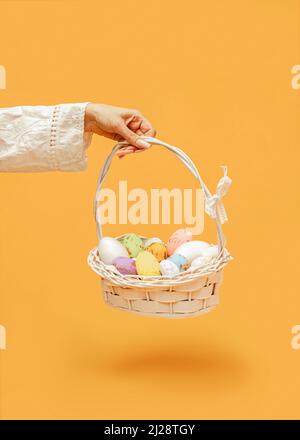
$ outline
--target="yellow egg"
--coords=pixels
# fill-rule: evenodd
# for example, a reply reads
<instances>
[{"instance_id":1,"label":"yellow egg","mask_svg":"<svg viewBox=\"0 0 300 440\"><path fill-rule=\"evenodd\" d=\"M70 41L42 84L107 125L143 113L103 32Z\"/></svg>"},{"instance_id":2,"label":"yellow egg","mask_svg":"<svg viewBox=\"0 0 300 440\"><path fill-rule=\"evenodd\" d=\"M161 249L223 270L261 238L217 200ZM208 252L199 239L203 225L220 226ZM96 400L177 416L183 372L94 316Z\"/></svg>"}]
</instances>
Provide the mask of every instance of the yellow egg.
<instances>
[{"instance_id":1,"label":"yellow egg","mask_svg":"<svg viewBox=\"0 0 300 440\"><path fill-rule=\"evenodd\" d=\"M138 274L144 276L156 276L160 275L160 268L158 260L155 258L153 254L147 251L141 251L138 255L136 259L136 269Z\"/></svg>"},{"instance_id":2,"label":"yellow egg","mask_svg":"<svg viewBox=\"0 0 300 440\"><path fill-rule=\"evenodd\" d=\"M155 242L157 243L152 243L151 245L147 247L147 251L153 254L158 261L159 262L167 258L167 250L164 244L163 243Z\"/></svg>"}]
</instances>

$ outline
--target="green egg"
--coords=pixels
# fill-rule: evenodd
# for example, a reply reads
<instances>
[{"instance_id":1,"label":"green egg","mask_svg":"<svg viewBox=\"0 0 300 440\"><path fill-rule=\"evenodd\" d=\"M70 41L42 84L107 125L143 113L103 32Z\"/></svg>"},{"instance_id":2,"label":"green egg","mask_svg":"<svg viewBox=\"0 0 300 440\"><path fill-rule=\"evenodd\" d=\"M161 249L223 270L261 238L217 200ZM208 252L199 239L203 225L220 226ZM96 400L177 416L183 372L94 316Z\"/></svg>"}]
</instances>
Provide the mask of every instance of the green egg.
<instances>
[{"instance_id":1,"label":"green egg","mask_svg":"<svg viewBox=\"0 0 300 440\"><path fill-rule=\"evenodd\" d=\"M122 238L122 243L123 245L127 250L131 258L135 258L144 248L144 244L142 239L137 235L133 233L131 233Z\"/></svg>"}]
</instances>

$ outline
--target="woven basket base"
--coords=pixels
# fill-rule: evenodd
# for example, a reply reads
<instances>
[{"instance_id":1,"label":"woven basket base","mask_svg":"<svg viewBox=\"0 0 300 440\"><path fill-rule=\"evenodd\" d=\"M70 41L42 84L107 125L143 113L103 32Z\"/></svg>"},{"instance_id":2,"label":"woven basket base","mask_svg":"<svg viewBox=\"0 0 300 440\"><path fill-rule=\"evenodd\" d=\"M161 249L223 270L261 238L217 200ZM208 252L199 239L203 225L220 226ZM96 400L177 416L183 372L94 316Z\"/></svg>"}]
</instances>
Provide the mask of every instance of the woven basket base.
<instances>
[{"instance_id":1,"label":"woven basket base","mask_svg":"<svg viewBox=\"0 0 300 440\"><path fill-rule=\"evenodd\" d=\"M128 308L117 307L106 301L105 300L105 295L103 295L105 303L113 308L118 309L121 311L128 312L137 315L148 317L160 318L177 319L190 318L197 317L204 314L208 313L216 308L216 306L207 307L197 312L189 313L178 313L174 314L162 313L147 313L133 310L129 310Z\"/></svg>"},{"instance_id":2,"label":"woven basket base","mask_svg":"<svg viewBox=\"0 0 300 440\"><path fill-rule=\"evenodd\" d=\"M103 294L105 302L111 306L134 313L146 316L150 316L172 318L183 318L197 316L208 312L215 308L219 302L219 289L222 279L222 271L196 279L179 286L154 287L147 289L132 287L124 287L116 285L104 279L101 281Z\"/></svg>"}]
</instances>

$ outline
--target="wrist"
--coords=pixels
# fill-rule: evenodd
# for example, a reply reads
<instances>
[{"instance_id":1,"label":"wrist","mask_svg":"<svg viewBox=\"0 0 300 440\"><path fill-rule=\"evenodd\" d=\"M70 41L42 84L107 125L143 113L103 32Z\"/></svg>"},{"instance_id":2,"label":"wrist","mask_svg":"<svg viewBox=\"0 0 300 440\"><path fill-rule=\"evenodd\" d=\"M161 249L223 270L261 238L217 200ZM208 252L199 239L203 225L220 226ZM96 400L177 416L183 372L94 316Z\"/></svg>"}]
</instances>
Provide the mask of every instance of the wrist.
<instances>
[{"instance_id":1,"label":"wrist","mask_svg":"<svg viewBox=\"0 0 300 440\"><path fill-rule=\"evenodd\" d=\"M84 131L87 132L88 132L92 131L92 127L95 120L94 111L94 104L90 103L88 103L85 110L84 125Z\"/></svg>"}]
</instances>

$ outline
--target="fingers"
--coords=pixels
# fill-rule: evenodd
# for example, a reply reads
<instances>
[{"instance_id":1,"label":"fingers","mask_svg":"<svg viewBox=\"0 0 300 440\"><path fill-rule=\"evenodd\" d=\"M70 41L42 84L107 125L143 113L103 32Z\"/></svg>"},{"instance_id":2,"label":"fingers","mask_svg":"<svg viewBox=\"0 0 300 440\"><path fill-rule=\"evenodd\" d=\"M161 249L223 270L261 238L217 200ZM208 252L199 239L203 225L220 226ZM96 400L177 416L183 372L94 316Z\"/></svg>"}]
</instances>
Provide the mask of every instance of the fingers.
<instances>
[{"instance_id":1,"label":"fingers","mask_svg":"<svg viewBox=\"0 0 300 440\"><path fill-rule=\"evenodd\" d=\"M143 134L144 136L155 137L156 135L156 130L152 127L148 129L141 129L143 130Z\"/></svg>"},{"instance_id":2,"label":"fingers","mask_svg":"<svg viewBox=\"0 0 300 440\"><path fill-rule=\"evenodd\" d=\"M138 149L148 148L151 145L142 137L147 136L155 136L156 132L150 123L138 110L111 106L103 104L88 104L86 109L85 118L85 130L117 141L126 140L128 144Z\"/></svg>"},{"instance_id":3,"label":"fingers","mask_svg":"<svg viewBox=\"0 0 300 440\"><path fill-rule=\"evenodd\" d=\"M136 148L132 146L127 146L122 148L118 151L117 155L120 159L124 157L125 155L130 154L135 152Z\"/></svg>"},{"instance_id":4,"label":"fingers","mask_svg":"<svg viewBox=\"0 0 300 440\"><path fill-rule=\"evenodd\" d=\"M142 136L149 136L153 137L156 135L156 131L149 122L137 111L133 111L135 113L126 118L125 122L118 126L118 132L121 137L127 141L130 145L123 148L117 154L120 159L124 158L128 154L136 153L145 151L145 149L149 148L150 144L143 139L139 138Z\"/></svg>"},{"instance_id":5,"label":"fingers","mask_svg":"<svg viewBox=\"0 0 300 440\"><path fill-rule=\"evenodd\" d=\"M116 154L121 158L128 154L143 151L152 145L143 138L146 136L153 137L156 133L149 121L137 110L131 109L127 109L100 104L96 104L87 106L86 116L87 122L85 126L85 131L90 131L99 135L118 141L125 141L129 144L125 146ZM89 115L93 117L88 117Z\"/></svg>"},{"instance_id":6,"label":"fingers","mask_svg":"<svg viewBox=\"0 0 300 440\"><path fill-rule=\"evenodd\" d=\"M145 136L155 137L156 133L155 129L154 129L149 121L141 114L136 110L133 110L135 113L128 118L126 124L131 130L140 136Z\"/></svg>"},{"instance_id":7,"label":"fingers","mask_svg":"<svg viewBox=\"0 0 300 440\"><path fill-rule=\"evenodd\" d=\"M141 138L138 134L134 132L129 128L128 128L126 124L122 121L117 127L117 133L123 137L129 144L138 148L149 148L150 144Z\"/></svg>"},{"instance_id":8,"label":"fingers","mask_svg":"<svg viewBox=\"0 0 300 440\"><path fill-rule=\"evenodd\" d=\"M139 149L135 147L131 146L127 146L122 148L118 151L117 156L121 159L127 155L129 154L138 153L144 152L146 149Z\"/></svg>"},{"instance_id":9,"label":"fingers","mask_svg":"<svg viewBox=\"0 0 300 440\"><path fill-rule=\"evenodd\" d=\"M149 121L145 118L143 118L141 122L140 129L143 134L144 135L152 137L155 137L156 135L156 131L152 126Z\"/></svg>"}]
</instances>

